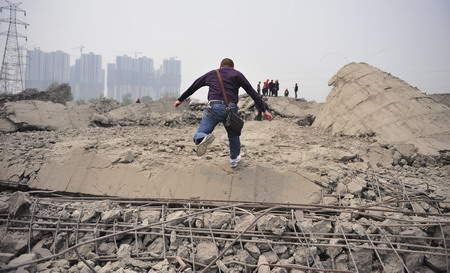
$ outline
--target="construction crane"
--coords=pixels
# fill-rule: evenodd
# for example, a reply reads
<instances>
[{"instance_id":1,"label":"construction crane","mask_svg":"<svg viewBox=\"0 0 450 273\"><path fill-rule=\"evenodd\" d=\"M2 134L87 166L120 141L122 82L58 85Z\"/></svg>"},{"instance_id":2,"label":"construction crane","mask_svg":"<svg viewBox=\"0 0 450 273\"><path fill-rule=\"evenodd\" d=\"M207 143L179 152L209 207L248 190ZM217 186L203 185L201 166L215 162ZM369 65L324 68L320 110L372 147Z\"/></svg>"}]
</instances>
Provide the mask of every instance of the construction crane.
<instances>
[{"instance_id":1,"label":"construction crane","mask_svg":"<svg viewBox=\"0 0 450 273\"><path fill-rule=\"evenodd\" d=\"M73 50L78 49L80 50L80 56L82 54L83 48L84 48L86 47L81 44L79 47L72 48L69 50Z\"/></svg>"},{"instance_id":2,"label":"construction crane","mask_svg":"<svg viewBox=\"0 0 450 273\"><path fill-rule=\"evenodd\" d=\"M115 52L122 53L134 53L134 57L137 58L139 54L140 55L141 55L144 53L136 50L134 51L117 51Z\"/></svg>"}]
</instances>

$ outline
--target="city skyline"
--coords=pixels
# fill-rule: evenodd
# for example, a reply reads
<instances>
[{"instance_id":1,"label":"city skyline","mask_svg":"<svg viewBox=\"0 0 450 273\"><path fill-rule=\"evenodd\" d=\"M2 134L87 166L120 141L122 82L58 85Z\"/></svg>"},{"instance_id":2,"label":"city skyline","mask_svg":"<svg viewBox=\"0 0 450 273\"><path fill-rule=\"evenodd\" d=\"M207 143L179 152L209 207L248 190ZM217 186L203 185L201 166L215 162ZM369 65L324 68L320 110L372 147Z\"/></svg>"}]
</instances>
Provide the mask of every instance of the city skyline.
<instances>
[{"instance_id":1,"label":"city skyline","mask_svg":"<svg viewBox=\"0 0 450 273\"><path fill-rule=\"evenodd\" d=\"M145 56L140 57L116 56L115 63L107 63L107 70L102 68L102 55L91 53L83 53L71 63L69 53L58 50L54 52L46 52L38 48L27 51L25 73L25 87L45 90L54 82L62 83L66 82L71 85L74 100L87 100L102 97L112 98L122 103L124 96L129 96L131 100L147 96L155 100L165 97L177 97L180 91L181 71L181 61L172 58L164 60L160 68L155 69L153 59Z\"/></svg>"}]
</instances>

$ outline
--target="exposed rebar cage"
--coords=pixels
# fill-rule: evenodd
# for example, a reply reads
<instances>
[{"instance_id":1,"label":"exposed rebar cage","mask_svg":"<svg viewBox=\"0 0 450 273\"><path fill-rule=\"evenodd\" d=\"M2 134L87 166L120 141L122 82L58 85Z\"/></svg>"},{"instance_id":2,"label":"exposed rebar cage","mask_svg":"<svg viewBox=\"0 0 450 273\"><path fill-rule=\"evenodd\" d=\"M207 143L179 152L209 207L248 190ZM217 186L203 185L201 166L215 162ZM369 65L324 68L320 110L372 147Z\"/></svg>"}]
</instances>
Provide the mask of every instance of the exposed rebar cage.
<instances>
[{"instance_id":1,"label":"exposed rebar cage","mask_svg":"<svg viewBox=\"0 0 450 273\"><path fill-rule=\"evenodd\" d=\"M450 222L450 215L446 213L424 213L405 208L405 204L426 204L437 207L438 201L411 196L406 199L393 198L362 207L316 205L296 205L255 203L201 202L158 200L144 200L54 197L50 198L32 197L27 212L19 217L11 214L0 214L0 226L6 227L8 231L28 237L28 251L30 253L38 240L54 254L28 263L43 263L47 261L63 258L75 263L82 261L94 272L109 262L132 268L158 268L166 261L165 268L181 271L188 270L206 272L254 271L260 267L283 268L287 271L295 269L311 272L392 272L393 261L406 272L414 272L418 264L410 261L419 259L422 264L426 265L426 259L437 259L448 263L449 254L448 250ZM205 259L200 253L207 244L212 245L213 253ZM128 246L129 255L123 258L124 245ZM25 265L21 264L12 267L4 267L0 272ZM258 256L267 256L262 263Z\"/></svg>"},{"instance_id":2,"label":"exposed rebar cage","mask_svg":"<svg viewBox=\"0 0 450 273\"><path fill-rule=\"evenodd\" d=\"M1 7L0 11L9 10L10 14L9 18L4 18L0 19L0 22L9 23L8 31L0 33L2 35L6 35L5 49L4 51L2 65L0 73L0 93L16 93L21 92L24 88L23 64L22 59L21 48L19 45L19 38L27 39L25 36L17 32L17 25L24 25L26 29L28 24L18 19L17 18L17 12L23 12L26 17L26 12L22 9L18 7L21 3L13 3L7 0L5 0L9 6Z\"/></svg>"}]
</instances>

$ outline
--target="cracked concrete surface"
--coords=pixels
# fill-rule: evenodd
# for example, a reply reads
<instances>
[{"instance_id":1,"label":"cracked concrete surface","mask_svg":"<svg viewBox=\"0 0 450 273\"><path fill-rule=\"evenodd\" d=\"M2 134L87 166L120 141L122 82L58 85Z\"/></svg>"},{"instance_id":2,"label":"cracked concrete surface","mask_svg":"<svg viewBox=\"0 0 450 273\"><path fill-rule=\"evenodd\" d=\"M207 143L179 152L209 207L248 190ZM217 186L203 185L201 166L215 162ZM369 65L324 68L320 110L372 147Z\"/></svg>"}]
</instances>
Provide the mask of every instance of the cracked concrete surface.
<instances>
[{"instance_id":1,"label":"cracked concrete surface","mask_svg":"<svg viewBox=\"0 0 450 273\"><path fill-rule=\"evenodd\" d=\"M345 66L328 82L334 87L327 98L327 102L316 118L313 126L330 131L334 134L359 135L374 134L380 143L389 144L396 144L400 143L413 144L418 148L421 154L438 155L440 150L450 150L450 108L441 103L437 103L430 97L403 81L383 71L364 63L352 63Z\"/></svg>"}]
</instances>

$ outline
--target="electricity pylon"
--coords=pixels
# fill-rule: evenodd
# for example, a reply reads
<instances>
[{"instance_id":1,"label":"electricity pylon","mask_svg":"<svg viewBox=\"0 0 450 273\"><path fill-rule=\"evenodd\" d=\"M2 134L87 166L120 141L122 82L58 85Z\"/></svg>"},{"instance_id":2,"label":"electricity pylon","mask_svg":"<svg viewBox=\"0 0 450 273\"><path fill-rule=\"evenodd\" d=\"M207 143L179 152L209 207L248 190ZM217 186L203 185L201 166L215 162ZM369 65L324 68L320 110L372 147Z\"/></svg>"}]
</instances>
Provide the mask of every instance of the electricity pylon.
<instances>
[{"instance_id":1,"label":"electricity pylon","mask_svg":"<svg viewBox=\"0 0 450 273\"><path fill-rule=\"evenodd\" d=\"M19 46L19 38L23 38L27 41L27 37L17 32L17 25L24 25L25 29L29 24L17 19L17 12L23 12L26 17L26 12L22 9L18 7L22 2L18 3L13 3L7 0L5 0L9 5L0 8L0 13L4 10L10 10L10 17L0 19L0 22L10 23L7 32L0 33L0 35L7 35L6 40L5 47L0 75L0 93L14 93L21 92L24 88L24 82L22 64L21 48Z\"/></svg>"}]
</instances>

